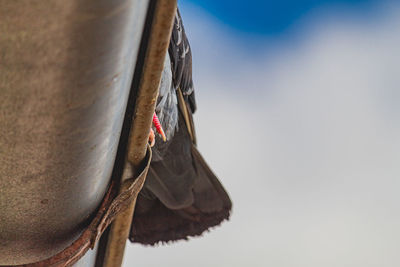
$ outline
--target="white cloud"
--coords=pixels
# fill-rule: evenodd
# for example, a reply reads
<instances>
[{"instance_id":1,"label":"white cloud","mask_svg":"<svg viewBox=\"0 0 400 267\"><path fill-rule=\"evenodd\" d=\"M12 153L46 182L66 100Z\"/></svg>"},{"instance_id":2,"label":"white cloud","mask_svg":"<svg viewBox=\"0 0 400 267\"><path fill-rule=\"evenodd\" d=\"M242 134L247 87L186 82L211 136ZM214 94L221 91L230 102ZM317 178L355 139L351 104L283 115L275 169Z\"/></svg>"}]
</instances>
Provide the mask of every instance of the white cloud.
<instances>
[{"instance_id":1,"label":"white cloud","mask_svg":"<svg viewBox=\"0 0 400 267\"><path fill-rule=\"evenodd\" d=\"M124 266L272 266L276 267L309 266L321 267L367 266L394 267L400 265L398 254L400 235L399 191L400 187L400 76L399 72L400 52L400 11L396 6L380 10L378 16L357 21L335 14L326 17L318 14L301 27L292 29L296 37L269 42L264 48L260 46L250 50L228 29L201 13L182 13L194 52L195 78L199 110L196 114L199 147L230 193L234 202L234 212L231 221L200 238L167 246L149 248L129 244Z\"/></svg>"}]
</instances>

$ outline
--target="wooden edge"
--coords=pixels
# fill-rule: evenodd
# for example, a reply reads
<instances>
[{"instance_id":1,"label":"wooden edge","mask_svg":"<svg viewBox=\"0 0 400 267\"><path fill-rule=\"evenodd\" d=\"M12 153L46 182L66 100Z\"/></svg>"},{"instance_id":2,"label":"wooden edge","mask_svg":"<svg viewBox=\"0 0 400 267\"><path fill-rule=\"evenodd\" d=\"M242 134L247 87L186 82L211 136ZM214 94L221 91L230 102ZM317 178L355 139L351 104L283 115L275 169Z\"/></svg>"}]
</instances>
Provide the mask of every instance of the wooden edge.
<instances>
[{"instance_id":1,"label":"wooden edge","mask_svg":"<svg viewBox=\"0 0 400 267\"><path fill-rule=\"evenodd\" d=\"M148 20L151 20L150 35L146 48L144 62L136 99L134 115L128 143L127 160L133 165L134 169L140 166L146 154L146 146L148 142L148 137L158 94L158 89L165 59L170 39L171 31L176 10L176 0L151 0L149 5ZM126 243L129 235L136 200L135 198L126 210L117 216L111 227L108 237L103 267L121 267ZM124 181L121 181L121 191L125 186Z\"/></svg>"}]
</instances>

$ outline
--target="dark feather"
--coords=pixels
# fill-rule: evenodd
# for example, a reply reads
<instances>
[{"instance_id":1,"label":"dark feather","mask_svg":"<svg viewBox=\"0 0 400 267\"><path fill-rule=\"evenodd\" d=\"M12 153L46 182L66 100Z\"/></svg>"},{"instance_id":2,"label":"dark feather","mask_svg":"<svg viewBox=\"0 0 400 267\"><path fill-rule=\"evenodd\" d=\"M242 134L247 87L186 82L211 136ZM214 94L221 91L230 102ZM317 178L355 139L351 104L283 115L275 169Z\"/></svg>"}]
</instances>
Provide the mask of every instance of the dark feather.
<instances>
[{"instance_id":1,"label":"dark feather","mask_svg":"<svg viewBox=\"0 0 400 267\"><path fill-rule=\"evenodd\" d=\"M177 126L172 137L165 143L158 136L153 151L153 157L145 185L138 197L130 235L130 241L146 244L152 244L177 240L198 235L213 226L220 224L223 220L228 219L232 205L229 197L225 190L198 151L195 145L196 141L192 115L195 109L195 104L191 71L191 56L190 47L185 34L179 12L177 12L169 48L169 56L171 61L173 88L178 103L173 107L156 106L167 113L175 109L180 111L177 120ZM165 88L161 88L158 103L162 103L160 99L172 96L172 92L164 92ZM170 114L163 114L165 118Z\"/></svg>"},{"instance_id":2,"label":"dark feather","mask_svg":"<svg viewBox=\"0 0 400 267\"><path fill-rule=\"evenodd\" d=\"M192 113L194 113L196 109L196 104L192 76L192 55L190 46L184 28L180 14L178 9L177 10L173 27L169 48L169 53L171 60L173 75L173 80L175 88L180 89L190 106Z\"/></svg>"}]
</instances>

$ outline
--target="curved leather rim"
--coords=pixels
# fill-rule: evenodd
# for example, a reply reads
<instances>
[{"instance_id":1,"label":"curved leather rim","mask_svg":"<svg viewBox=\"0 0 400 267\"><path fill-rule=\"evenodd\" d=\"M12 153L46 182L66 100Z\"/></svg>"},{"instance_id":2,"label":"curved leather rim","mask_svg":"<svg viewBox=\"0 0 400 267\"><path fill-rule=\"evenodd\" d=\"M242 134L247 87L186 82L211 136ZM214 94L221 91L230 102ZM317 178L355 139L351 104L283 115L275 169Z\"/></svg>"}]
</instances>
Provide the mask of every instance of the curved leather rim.
<instances>
[{"instance_id":1,"label":"curved leather rim","mask_svg":"<svg viewBox=\"0 0 400 267\"><path fill-rule=\"evenodd\" d=\"M124 211L137 196L144 184L150 164L152 155L150 147L148 145L146 155L144 159L143 169L134 177L125 181L126 187L127 189L117 194L117 189L113 180L100 206L96 215L88 227L83 232L78 239L62 251L51 257L42 261L28 264L16 265L20 267L64 267L71 266L79 260L89 249L93 249L103 233L120 212Z\"/></svg>"}]
</instances>

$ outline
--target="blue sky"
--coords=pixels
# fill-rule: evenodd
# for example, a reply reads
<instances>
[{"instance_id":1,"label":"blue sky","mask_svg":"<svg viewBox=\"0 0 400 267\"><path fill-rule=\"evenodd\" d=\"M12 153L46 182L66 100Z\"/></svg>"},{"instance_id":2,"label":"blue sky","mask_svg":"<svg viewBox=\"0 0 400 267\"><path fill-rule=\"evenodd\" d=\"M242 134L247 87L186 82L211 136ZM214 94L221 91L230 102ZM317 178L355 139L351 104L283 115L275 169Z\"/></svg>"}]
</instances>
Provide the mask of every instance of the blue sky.
<instances>
[{"instance_id":1,"label":"blue sky","mask_svg":"<svg viewBox=\"0 0 400 267\"><path fill-rule=\"evenodd\" d=\"M272 35L281 33L306 14L320 8L346 10L347 13L351 8L353 13L365 13L371 11L372 4L378 2L371 0L284 0L276 1L257 0L241 1L237 0L229 1L201 0L189 0L187 1L181 1L183 5L187 2L197 5L216 17L223 23L228 25L235 29L244 32L262 35Z\"/></svg>"}]
</instances>

